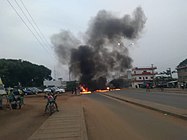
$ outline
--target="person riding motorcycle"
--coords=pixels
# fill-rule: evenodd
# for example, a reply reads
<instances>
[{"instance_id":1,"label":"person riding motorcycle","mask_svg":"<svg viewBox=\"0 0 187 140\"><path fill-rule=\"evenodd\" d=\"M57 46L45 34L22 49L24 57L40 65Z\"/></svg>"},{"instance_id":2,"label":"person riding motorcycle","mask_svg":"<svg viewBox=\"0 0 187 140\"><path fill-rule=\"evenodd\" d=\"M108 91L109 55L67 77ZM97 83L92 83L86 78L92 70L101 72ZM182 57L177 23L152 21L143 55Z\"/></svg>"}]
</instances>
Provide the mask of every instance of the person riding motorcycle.
<instances>
[{"instance_id":1,"label":"person riding motorcycle","mask_svg":"<svg viewBox=\"0 0 187 140\"><path fill-rule=\"evenodd\" d=\"M57 95L50 93L49 93L45 96L43 97L47 98L47 103L45 107L45 112L47 112L47 108L50 103L54 103L56 108L56 111L59 112L58 107L56 101Z\"/></svg>"}]
</instances>

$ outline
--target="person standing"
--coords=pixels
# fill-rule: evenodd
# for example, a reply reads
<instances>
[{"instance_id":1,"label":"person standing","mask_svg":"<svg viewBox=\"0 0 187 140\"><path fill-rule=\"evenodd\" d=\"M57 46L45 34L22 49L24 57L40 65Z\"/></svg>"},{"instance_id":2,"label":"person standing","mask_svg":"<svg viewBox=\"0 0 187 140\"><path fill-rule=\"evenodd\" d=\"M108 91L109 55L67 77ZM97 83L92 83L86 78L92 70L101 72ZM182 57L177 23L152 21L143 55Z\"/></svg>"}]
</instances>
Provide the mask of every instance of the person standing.
<instances>
[{"instance_id":1,"label":"person standing","mask_svg":"<svg viewBox=\"0 0 187 140\"><path fill-rule=\"evenodd\" d=\"M148 82L146 85L146 91L149 92L150 92L150 86Z\"/></svg>"},{"instance_id":2,"label":"person standing","mask_svg":"<svg viewBox=\"0 0 187 140\"><path fill-rule=\"evenodd\" d=\"M24 93L22 89L18 89L20 97L20 104L23 105L24 105Z\"/></svg>"}]
</instances>

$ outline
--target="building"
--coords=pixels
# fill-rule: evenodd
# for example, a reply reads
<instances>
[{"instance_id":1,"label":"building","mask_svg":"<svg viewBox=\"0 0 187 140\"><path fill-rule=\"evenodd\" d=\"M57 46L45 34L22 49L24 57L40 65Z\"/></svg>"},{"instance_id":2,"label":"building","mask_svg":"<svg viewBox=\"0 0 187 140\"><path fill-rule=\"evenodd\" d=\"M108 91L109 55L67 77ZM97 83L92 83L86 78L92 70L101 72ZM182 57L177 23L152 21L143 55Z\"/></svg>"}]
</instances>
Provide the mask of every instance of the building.
<instances>
[{"instance_id":1,"label":"building","mask_svg":"<svg viewBox=\"0 0 187 140\"><path fill-rule=\"evenodd\" d=\"M153 82L155 74L156 74L155 69L156 71L157 67L153 67L153 65L150 67L136 67L132 69L132 77L131 81L132 83L132 87L135 88L145 87L147 83L149 83L151 87L152 85L153 87Z\"/></svg>"},{"instance_id":2,"label":"building","mask_svg":"<svg viewBox=\"0 0 187 140\"><path fill-rule=\"evenodd\" d=\"M46 87L59 87L66 88L66 81L63 81L60 79L56 80L45 80L43 81L43 85Z\"/></svg>"},{"instance_id":3,"label":"building","mask_svg":"<svg viewBox=\"0 0 187 140\"><path fill-rule=\"evenodd\" d=\"M177 68L178 78L179 86L183 87L187 87L187 59L186 59L180 63L177 67L176 70Z\"/></svg>"},{"instance_id":4,"label":"building","mask_svg":"<svg viewBox=\"0 0 187 140\"><path fill-rule=\"evenodd\" d=\"M127 73L127 79L129 80L133 79L132 78L131 70L128 70Z\"/></svg>"}]
</instances>

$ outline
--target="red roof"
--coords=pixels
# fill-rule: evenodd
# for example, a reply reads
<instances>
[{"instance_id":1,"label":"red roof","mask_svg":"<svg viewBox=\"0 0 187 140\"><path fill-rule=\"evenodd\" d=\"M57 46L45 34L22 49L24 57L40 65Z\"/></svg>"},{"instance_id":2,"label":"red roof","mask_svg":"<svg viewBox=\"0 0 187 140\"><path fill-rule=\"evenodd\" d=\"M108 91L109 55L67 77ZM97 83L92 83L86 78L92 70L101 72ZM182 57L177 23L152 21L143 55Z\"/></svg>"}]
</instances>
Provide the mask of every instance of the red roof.
<instances>
[{"instance_id":1,"label":"red roof","mask_svg":"<svg viewBox=\"0 0 187 140\"><path fill-rule=\"evenodd\" d=\"M150 67L140 68L136 67L131 70L153 70L158 68L156 67Z\"/></svg>"}]
</instances>

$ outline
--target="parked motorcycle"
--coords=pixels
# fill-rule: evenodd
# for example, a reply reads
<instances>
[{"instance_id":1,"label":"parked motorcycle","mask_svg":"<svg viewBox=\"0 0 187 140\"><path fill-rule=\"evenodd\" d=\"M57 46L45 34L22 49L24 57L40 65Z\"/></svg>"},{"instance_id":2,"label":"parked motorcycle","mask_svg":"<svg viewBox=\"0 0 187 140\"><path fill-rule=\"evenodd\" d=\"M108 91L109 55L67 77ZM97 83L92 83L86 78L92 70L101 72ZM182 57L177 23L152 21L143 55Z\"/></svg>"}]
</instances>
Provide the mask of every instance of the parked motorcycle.
<instances>
[{"instance_id":1,"label":"parked motorcycle","mask_svg":"<svg viewBox=\"0 0 187 140\"><path fill-rule=\"evenodd\" d=\"M21 96L18 89L12 89L14 90L10 92L7 98L8 98L9 101L11 105L12 109L21 109L23 102L21 99Z\"/></svg>"}]
</instances>

